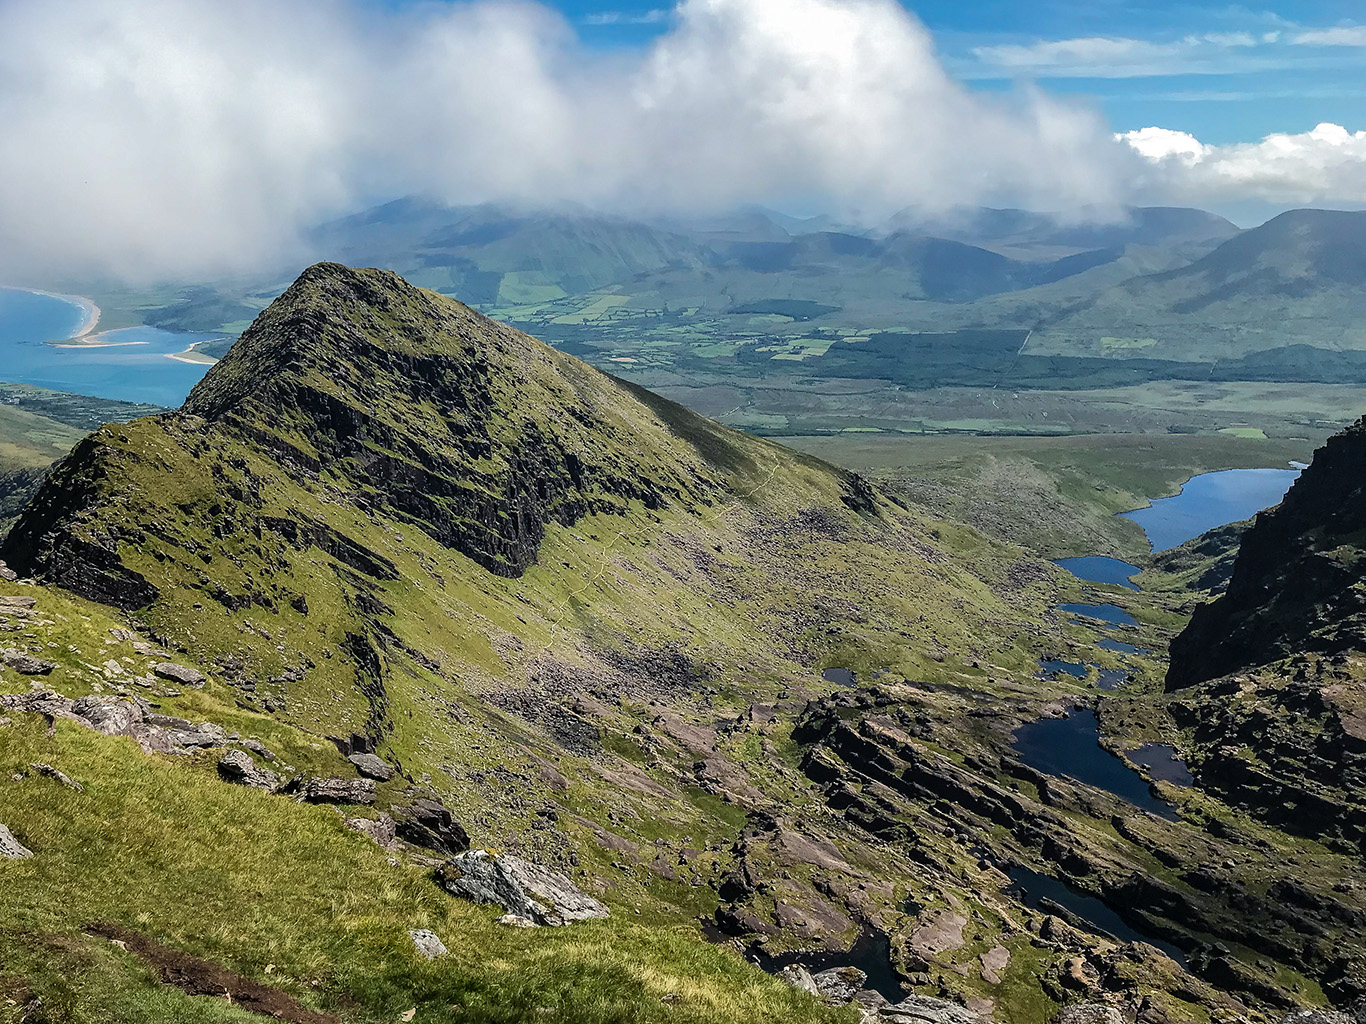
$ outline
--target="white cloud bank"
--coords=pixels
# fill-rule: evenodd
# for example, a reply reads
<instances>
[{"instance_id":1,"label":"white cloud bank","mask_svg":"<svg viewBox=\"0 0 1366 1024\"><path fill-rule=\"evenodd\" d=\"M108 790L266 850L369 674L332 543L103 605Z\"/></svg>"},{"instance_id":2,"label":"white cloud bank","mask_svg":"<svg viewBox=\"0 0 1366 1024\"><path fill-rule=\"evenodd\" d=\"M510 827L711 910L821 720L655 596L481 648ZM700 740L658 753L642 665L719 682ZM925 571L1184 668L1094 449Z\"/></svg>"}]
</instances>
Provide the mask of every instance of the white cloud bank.
<instances>
[{"instance_id":1,"label":"white cloud bank","mask_svg":"<svg viewBox=\"0 0 1366 1024\"><path fill-rule=\"evenodd\" d=\"M710 210L750 201L820 206L846 216L875 217L909 205L930 212L979 203L1066 211L1112 209L1129 200L1212 195L1221 186L1321 198L1358 195L1347 164L1362 168L1361 138L1294 143L1320 156L1277 157L1270 145L1161 152L1158 134L1117 141L1094 111L1026 88L1011 97L975 92L945 72L927 30L894 0L685 0L668 16L666 30L643 52L587 50L564 18L537 3L501 0L415 5L399 14L367 0L0 0L0 279L28 279L53 270L105 270L128 278L183 277L275 265L294 256L301 231L322 219L395 196L420 192L452 202L582 203L610 210Z\"/></svg>"},{"instance_id":2,"label":"white cloud bank","mask_svg":"<svg viewBox=\"0 0 1366 1024\"><path fill-rule=\"evenodd\" d=\"M1256 143L1208 146L1189 134L1151 126L1117 136L1148 161L1151 171L1144 185L1149 192L1190 203L1218 203L1233 200L1253 200L1285 206L1331 202L1355 205L1366 203L1366 131L1352 132L1340 125L1324 123L1303 134L1273 134Z\"/></svg>"},{"instance_id":3,"label":"white cloud bank","mask_svg":"<svg viewBox=\"0 0 1366 1024\"><path fill-rule=\"evenodd\" d=\"M660 38L642 53L587 50L561 16L533 3L487 2L417 5L399 14L361 0L43 0L0 0L0 270L92 264L125 274L194 274L262 264L287 250L303 226L369 201L420 191L451 201L581 202L616 209L701 209L750 201L803 202L872 215L912 204L935 210L982 201L1059 208L1118 204L1132 159L1092 111L1027 90L1011 97L977 95L945 73L927 31L894 0L683 0Z\"/></svg>"}]
</instances>

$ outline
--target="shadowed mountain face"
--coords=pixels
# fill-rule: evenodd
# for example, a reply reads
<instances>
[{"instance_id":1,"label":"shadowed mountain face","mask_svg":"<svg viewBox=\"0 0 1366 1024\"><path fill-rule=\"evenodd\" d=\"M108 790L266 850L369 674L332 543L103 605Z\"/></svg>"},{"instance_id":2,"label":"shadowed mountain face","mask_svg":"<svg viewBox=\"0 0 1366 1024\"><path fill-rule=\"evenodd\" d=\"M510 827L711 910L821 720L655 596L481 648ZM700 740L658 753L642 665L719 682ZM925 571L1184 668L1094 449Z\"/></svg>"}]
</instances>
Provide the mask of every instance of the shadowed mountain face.
<instances>
[{"instance_id":1,"label":"shadowed mountain face","mask_svg":"<svg viewBox=\"0 0 1366 1024\"><path fill-rule=\"evenodd\" d=\"M1366 577L1366 420L1362 421L1328 441L1277 508L1261 514L1243 537L1227 592L1222 598L1197 610L1190 624L1173 644L1168 689L1175 689L1307 652L1330 654L1361 647L1366 637L1366 599L1361 586Z\"/></svg>"},{"instance_id":2,"label":"shadowed mountain face","mask_svg":"<svg viewBox=\"0 0 1366 1024\"><path fill-rule=\"evenodd\" d=\"M308 270L257 322L193 392L179 413L149 423L197 460L202 437L231 439L373 511L383 509L498 575L516 576L533 562L547 523L571 524L587 514L620 512L629 502L696 508L711 502L725 485L725 473L745 467L748 456L730 443L731 433L674 408L667 415L695 431L697 446L681 443L636 391L468 308L408 285L392 273L321 265ZM18 567L35 569L75 590L130 608L146 604L153 592L134 573L109 564L107 547L75 526L79 509L111 498L109 460L119 458L98 436L83 443L9 539L6 556ZM353 545L336 536L328 542L349 555L357 571L386 574ZM242 463L239 502L253 502L256 470ZM332 530L306 516L286 532L331 536ZM217 514L234 520L226 502Z\"/></svg>"}]
</instances>

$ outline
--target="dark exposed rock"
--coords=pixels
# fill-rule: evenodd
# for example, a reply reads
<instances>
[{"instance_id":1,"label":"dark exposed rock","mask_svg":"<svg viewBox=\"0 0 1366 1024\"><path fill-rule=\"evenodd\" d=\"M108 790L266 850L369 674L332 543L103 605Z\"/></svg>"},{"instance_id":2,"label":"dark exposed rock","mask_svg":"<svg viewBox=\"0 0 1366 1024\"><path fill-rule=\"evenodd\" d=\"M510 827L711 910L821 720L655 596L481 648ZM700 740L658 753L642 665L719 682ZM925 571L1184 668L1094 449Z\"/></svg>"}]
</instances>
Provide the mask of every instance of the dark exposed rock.
<instances>
[{"instance_id":1,"label":"dark exposed rock","mask_svg":"<svg viewBox=\"0 0 1366 1024\"><path fill-rule=\"evenodd\" d=\"M557 872L510 855L494 855L482 850L474 850L454 857L438 870L438 881L451 894L479 903L501 906L509 913L542 925L561 926L576 921L608 917L610 912L606 906L581 891L565 876Z\"/></svg>"},{"instance_id":2,"label":"dark exposed rock","mask_svg":"<svg viewBox=\"0 0 1366 1024\"><path fill-rule=\"evenodd\" d=\"M1366 528L1366 423L1366 418L1327 441L1276 509L1261 513L1242 539L1231 580L1223 598L1197 609L1185 631L1173 642L1167 688L1174 690L1303 651L1331 653L1359 646L1366 620L1366 591L1355 585L1366 578L1366 548L1357 540Z\"/></svg>"},{"instance_id":3,"label":"dark exposed rock","mask_svg":"<svg viewBox=\"0 0 1366 1024\"><path fill-rule=\"evenodd\" d=\"M1127 1018L1119 1008L1110 1004L1094 1002L1086 1002L1066 1006L1053 1017L1051 1024L1127 1024Z\"/></svg>"},{"instance_id":4,"label":"dark exposed rock","mask_svg":"<svg viewBox=\"0 0 1366 1024\"><path fill-rule=\"evenodd\" d=\"M440 800L424 797L417 799L411 807L393 809L397 836L412 844L443 853L457 854L469 850L470 840L464 828L459 824Z\"/></svg>"},{"instance_id":5,"label":"dark exposed rock","mask_svg":"<svg viewBox=\"0 0 1366 1024\"><path fill-rule=\"evenodd\" d=\"M223 754L218 763L218 774L227 782L273 792L279 785L279 776L269 769L258 768L249 755L239 750L229 750Z\"/></svg>"}]
</instances>

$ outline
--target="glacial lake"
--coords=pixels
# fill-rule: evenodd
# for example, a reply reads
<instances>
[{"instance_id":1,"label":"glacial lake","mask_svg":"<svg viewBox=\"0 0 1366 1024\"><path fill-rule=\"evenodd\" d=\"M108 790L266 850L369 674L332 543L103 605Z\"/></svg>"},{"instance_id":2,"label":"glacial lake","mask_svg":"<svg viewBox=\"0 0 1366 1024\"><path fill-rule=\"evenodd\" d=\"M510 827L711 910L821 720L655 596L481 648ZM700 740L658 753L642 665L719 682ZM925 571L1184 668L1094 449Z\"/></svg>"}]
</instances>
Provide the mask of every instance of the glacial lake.
<instances>
[{"instance_id":1,"label":"glacial lake","mask_svg":"<svg viewBox=\"0 0 1366 1024\"><path fill-rule=\"evenodd\" d=\"M1082 581L1117 585L1134 590L1140 589L1130 578L1142 571L1140 567L1115 558L1104 556L1082 556L1055 560L1055 564L1067 571Z\"/></svg>"},{"instance_id":2,"label":"glacial lake","mask_svg":"<svg viewBox=\"0 0 1366 1024\"><path fill-rule=\"evenodd\" d=\"M1212 529L1250 518L1257 513L1278 504L1300 474L1299 469L1240 469L1203 474L1191 478L1177 495L1154 500L1148 508L1134 510L1120 514L1142 526L1155 553L1176 547Z\"/></svg>"},{"instance_id":3,"label":"glacial lake","mask_svg":"<svg viewBox=\"0 0 1366 1024\"><path fill-rule=\"evenodd\" d=\"M222 335L178 333L142 326L99 333L100 346L56 347L45 342L72 337L85 321L85 309L67 299L11 288L0 288L0 380L103 398L178 407L210 365L185 362L167 357L184 351L195 342L216 339Z\"/></svg>"}]
</instances>

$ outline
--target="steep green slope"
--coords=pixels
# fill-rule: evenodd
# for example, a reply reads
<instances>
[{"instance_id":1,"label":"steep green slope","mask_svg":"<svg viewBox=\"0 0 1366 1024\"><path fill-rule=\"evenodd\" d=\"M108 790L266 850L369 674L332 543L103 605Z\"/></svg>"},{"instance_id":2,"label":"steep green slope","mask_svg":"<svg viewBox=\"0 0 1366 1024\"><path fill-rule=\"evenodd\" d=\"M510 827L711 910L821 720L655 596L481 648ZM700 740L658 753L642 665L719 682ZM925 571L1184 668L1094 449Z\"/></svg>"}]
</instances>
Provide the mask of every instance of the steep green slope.
<instances>
[{"instance_id":1,"label":"steep green slope","mask_svg":"<svg viewBox=\"0 0 1366 1024\"><path fill-rule=\"evenodd\" d=\"M0 864L16 883L0 895L0 980L21 1007L36 992L60 1020L241 1018L227 1003L183 999L152 983L131 955L202 957L290 995L303 1009L351 1021L559 1019L584 1022L818 1019L814 1002L778 988L730 952L702 946L700 921L727 945L767 958L798 950L836 965L860 957L886 996L944 997L1018 1024L1044 1024L1061 1004L1099 998L1133 1008L1149 1024L1238 1015L1262 1022L1281 1009L1366 993L1355 964L1366 893L1334 888L1359 868L1351 857L1246 820L1208 793L1160 788L1185 817L1153 818L1111 793L1046 775L1020 762L1013 730L1072 704L1099 709L1110 746L1166 728L1152 659L1136 659L1131 691L1097 692L1089 679L1040 677L1038 659L1095 648L1097 629L1052 609L1084 588L1022 550L904 507L843 470L700 418L389 273L323 264L307 271L255 324L178 411L96 431L51 474L0 552L39 584L0 589L7 639L0 689L7 725L0 819L35 856ZM560 871L609 908L611 919L544 931L507 927L448 893L462 839ZM1145 942L1115 938L1115 928L1025 897L1013 879L1023 869L1050 876L1120 912ZM1140 618L1120 635L1153 650L1174 618L1131 594L1104 593ZM1274 888L1291 877L1335 916L1317 929ZM120 693L138 722L98 737L74 718L108 715ZM420 964L405 929L434 929L455 955ZM271 795L229 788L269 771L288 784ZM341 815L304 805L335 800Z\"/></svg>"}]
</instances>

